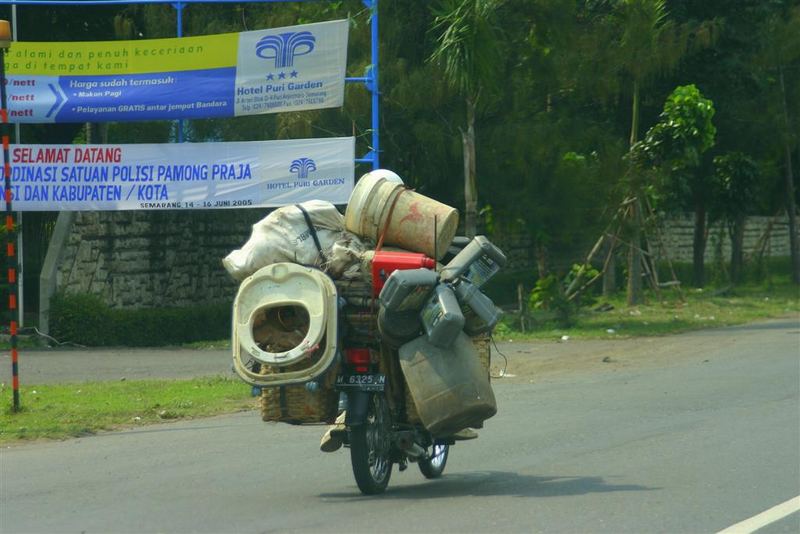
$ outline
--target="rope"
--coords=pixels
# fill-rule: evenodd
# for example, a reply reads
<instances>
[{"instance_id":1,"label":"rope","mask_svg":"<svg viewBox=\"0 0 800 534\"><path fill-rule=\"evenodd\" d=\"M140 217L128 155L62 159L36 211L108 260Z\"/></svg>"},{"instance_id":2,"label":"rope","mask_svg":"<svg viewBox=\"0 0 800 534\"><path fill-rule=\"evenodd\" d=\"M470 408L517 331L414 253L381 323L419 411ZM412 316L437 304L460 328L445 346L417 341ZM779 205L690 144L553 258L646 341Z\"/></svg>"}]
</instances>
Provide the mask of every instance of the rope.
<instances>
[{"instance_id":1,"label":"rope","mask_svg":"<svg viewBox=\"0 0 800 534\"><path fill-rule=\"evenodd\" d=\"M386 222L382 230L375 250L377 251L381 250L385 237L387 231L395 208L398 200L403 193L409 189L404 187L395 197L390 205L390 207L386 221Z\"/></svg>"}]
</instances>

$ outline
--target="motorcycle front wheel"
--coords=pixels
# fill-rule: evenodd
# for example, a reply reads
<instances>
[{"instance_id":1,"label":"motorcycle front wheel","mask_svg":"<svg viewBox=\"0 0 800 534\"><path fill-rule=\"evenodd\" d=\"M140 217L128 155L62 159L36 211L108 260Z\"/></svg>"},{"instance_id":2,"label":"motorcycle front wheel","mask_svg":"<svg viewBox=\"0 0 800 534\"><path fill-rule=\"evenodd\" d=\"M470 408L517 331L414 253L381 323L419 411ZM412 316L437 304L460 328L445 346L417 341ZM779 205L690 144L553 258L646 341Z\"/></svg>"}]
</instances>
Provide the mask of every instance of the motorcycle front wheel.
<instances>
[{"instance_id":1,"label":"motorcycle front wheel","mask_svg":"<svg viewBox=\"0 0 800 534\"><path fill-rule=\"evenodd\" d=\"M350 445L351 461L354 477L361 492L370 495L382 493L387 487L393 467L390 455L391 443L391 425L389 409L385 399L382 394L371 394L365 423L350 428Z\"/></svg>"},{"instance_id":2,"label":"motorcycle front wheel","mask_svg":"<svg viewBox=\"0 0 800 534\"><path fill-rule=\"evenodd\" d=\"M444 444L434 443L431 449L431 455L429 459L419 461L418 465L421 472L426 478L431 479L439 478L442 474L445 468L449 453L449 444Z\"/></svg>"}]
</instances>

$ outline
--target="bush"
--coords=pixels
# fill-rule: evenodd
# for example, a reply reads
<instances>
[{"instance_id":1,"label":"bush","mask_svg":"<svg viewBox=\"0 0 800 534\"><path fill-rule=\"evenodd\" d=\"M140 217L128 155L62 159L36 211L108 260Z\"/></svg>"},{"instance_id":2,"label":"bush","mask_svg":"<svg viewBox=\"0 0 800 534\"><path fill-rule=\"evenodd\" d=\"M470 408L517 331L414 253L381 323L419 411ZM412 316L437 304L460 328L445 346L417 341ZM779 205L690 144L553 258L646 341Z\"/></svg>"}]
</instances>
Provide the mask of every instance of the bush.
<instances>
[{"instance_id":1,"label":"bush","mask_svg":"<svg viewBox=\"0 0 800 534\"><path fill-rule=\"evenodd\" d=\"M594 301L590 294L582 292L590 288L583 286L594 280L599 275L598 271L589 265L574 264L565 278L561 280L554 274L538 279L529 297L529 306L536 309L548 310L554 313L557 321L563 327L573 326L579 309L583 306L592 305Z\"/></svg>"},{"instance_id":2,"label":"bush","mask_svg":"<svg viewBox=\"0 0 800 534\"><path fill-rule=\"evenodd\" d=\"M555 274L551 274L543 278L538 279L529 297L529 307L536 309L540 309L552 311L555 315L556 320L560 326L568 327L574 324L578 308L574 302L570 301L565 293L564 288L558 278Z\"/></svg>"},{"instance_id":3,"label":"bush","mask_svg":"<svg viewBox=\"0 0 800 534\"><path fill-rule=\"evenodd\" d=\"M230 335L231 303L223 303L177 308L114 309L105 304L99 296L91 294L62 294L54 297L51 304L51 336L62 342L68 341L89 346L155 346L176 345L196 341L224 339Z\"/></svg>"},{"instance_id":4,"label":"bush","mask_svg":"<svg viewBox=\"0 0 800 534\"><path fill-rule=\"evenodd\" d=\"M765 257L761 263L751 259L745 263L742 278L742 284L769 282L771 277L789 275L791 271L791 261L789 257ZM681 281L684 288L691 287L693 267L691 262L672 262L677 278ZM710 261L706 265L706 276L709 281L716 281L716 285L725 285L729 283L724 273L719 271L721 266ZM658 262L659 281L664 282L673 279L667 262ZM713 283L707 285L711 287Z\"/></svg>"}]
</instances>

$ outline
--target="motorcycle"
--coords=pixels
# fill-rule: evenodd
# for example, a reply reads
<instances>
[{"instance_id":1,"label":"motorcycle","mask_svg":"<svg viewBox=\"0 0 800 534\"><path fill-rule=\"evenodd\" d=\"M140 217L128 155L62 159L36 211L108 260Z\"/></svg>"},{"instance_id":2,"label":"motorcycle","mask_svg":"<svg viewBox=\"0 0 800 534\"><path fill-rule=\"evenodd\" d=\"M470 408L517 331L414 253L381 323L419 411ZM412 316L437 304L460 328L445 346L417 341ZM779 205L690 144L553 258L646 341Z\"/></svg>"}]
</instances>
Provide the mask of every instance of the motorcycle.
<instances>
[{"instance_id":1,"label":"motorcycle","mask_svg":"<svg viewBox=\"0 0 800 534\"><path fill-rule=\"evenodd\" d=\"M432 480L441 476L446 466L450 447L455 441L451 438L444 439L435 437L420 424L411 421L408 416L408 407L404 401L405 395L397 390L403 387L402 380L396 380L399 368L392 360L392 351L384 345L381 349L384 358L375 358L376 351L364 348L348 348L344 350L344 360L335 383L338 390L344 393L346 400L346 416L343 427L332 431L332 439L340 439L349 450L353 474L361 493L372 495L381 493L387 488L395 463L402 472L412 463L416 463L423 476Z\"/></svg>"},{"instance_id":2,"label":"motorcycle","mask_svg":"<svg viewBox=\"0 0 800 534\"><path fill-rule=\"evenodd\" d=\"M241 283L232 310L232 349L235 372L246 382L262 391L262 420L300 424L337 421L328 435L349 449L353 475L361 492L370 496L386 490L395 464L401 472L415 462L424 477L432 479L442 476L448 460L450 448L458 440L477 437L467 429L479 427L497 411L488 376L489 362L488 338L501 313L478 288L505 263L505 256L482 236L477 236L439 272L425 268L411 269L408 264L418 260L416 253L386 253L385 257L372 256L372 275L334 280L320 270L292 263L276 263L261 268ZM483 351L476 348L480 338L485 341ZM445 395L449 402L437 402Z\"/></svg>"}]
</instances>

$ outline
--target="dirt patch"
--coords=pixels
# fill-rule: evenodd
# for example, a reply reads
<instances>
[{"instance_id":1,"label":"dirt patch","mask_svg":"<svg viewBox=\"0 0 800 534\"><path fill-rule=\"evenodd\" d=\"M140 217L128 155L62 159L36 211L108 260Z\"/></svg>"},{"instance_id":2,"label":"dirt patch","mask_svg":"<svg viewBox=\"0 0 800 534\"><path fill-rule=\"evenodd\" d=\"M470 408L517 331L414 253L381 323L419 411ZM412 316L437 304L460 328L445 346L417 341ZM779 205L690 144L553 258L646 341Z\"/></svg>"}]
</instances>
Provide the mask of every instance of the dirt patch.
<instances>
[{"instance_id":1,"label":"dirt patch","mask_svg":"<svg viewBox=\"0 0 800 534\"><path fill-rule=\"evenodd\" d=\"M623 368L667 366L690 361L703 362L711 351L717 354L727 345L732 345L748 327L730 327L669 336L613 340L582 340L503 342L492 348L492 375L497 382L527 383L552 380L562 376L578 373L600 373L613 372ZM500 376L505 368L505 376Z\"/></svg>"}]
</instances>

